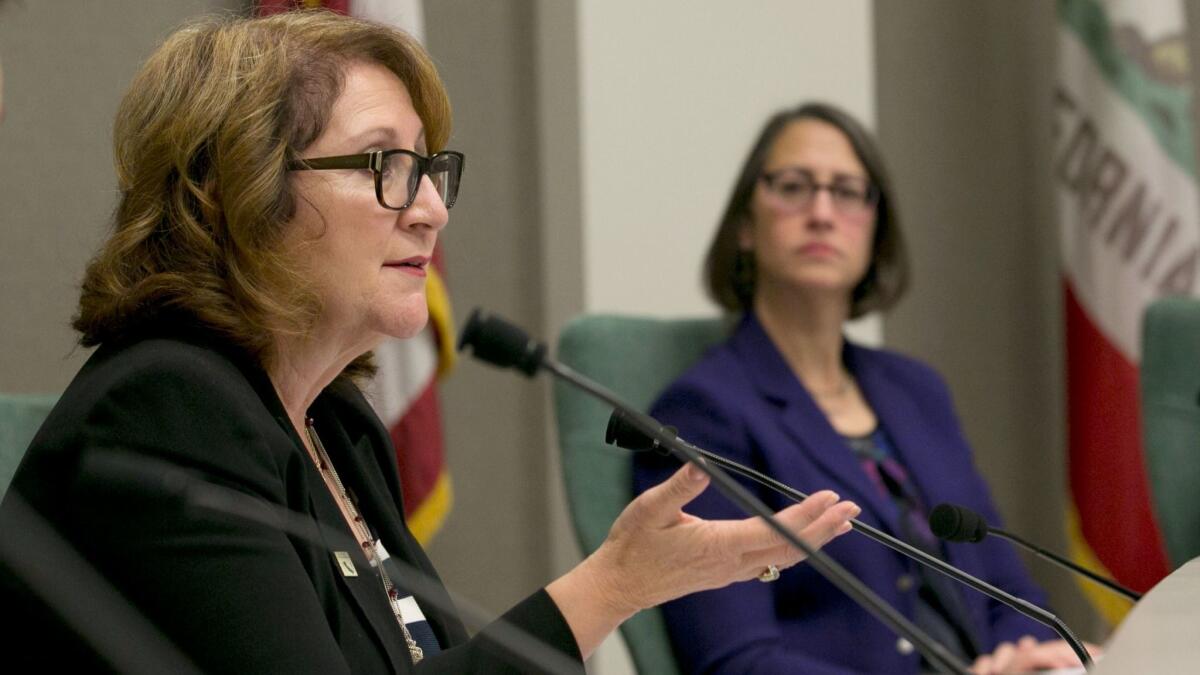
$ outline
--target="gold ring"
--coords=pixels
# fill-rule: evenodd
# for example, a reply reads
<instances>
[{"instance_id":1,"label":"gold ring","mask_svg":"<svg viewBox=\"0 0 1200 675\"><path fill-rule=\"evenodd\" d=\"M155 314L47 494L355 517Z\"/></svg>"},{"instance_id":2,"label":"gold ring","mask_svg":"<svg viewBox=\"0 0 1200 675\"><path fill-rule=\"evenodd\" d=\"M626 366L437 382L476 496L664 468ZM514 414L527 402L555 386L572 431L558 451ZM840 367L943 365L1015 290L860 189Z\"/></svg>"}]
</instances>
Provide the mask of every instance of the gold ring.
<instances>
[{"instance_id":1,"label":"gold ring","mask_svg":"<svg viewBox=\"0 0 1200 675\"><path fill-rule=\"evenodd\" d=\"M778 567L772 563L757 577L760 582L772 582L780 578L780 573Z\"/></svg>"}]
</instances>

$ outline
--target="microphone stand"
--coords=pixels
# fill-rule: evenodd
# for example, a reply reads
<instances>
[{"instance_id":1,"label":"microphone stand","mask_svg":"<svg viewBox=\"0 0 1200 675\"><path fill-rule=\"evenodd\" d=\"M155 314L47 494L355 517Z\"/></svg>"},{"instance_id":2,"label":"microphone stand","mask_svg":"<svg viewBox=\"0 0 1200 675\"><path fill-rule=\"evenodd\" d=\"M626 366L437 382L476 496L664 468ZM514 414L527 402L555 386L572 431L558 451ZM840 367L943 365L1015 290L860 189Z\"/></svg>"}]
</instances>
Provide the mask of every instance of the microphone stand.
<instances>
[{"instance_id":1,"label":"microphone stand","mask_svg":"<svg viewBox=\"0 0 1200 675\"><path fill-rule=\"evenodd\" d=\"M1094 663L1086 648L1060 618L1046 610L979 579L946 562L857 519L851 519L851 525L854 530L895 551L974 589L1028 617L1051 628L1071 646L1086 669ZM661 444L657 436L645 432L641 425L636 424L627 413L618 408L611 417L606 442L634 450L654 449ZM676 442L689 448L696 454L730 471L744 476L797 502L803 501L808 495L755 470L688 443L676 437ZM620 439L622 423L634 427L645 437L641 439L626 437Z\"/></svg>"},{"instance_id":2,"label":"microphone stand","mask_svg":"<svg viewBox=\"0 0 1200 675\"><path fill-rule=\"evenodd\" d=\"M545 355L546 346L531 339L516 327L495 317L481 317L477 308L472 314L460 340L459 349L472 344L474 355L502 367L513 366L531 376L541 369L547 370L560 379L626 414L635 427L684 461L691 462L709 476L713 484L728 498L747 512L761 518L779 535L807 556L809 564L823 576L914 646L933 666L946 672L968 675L968 668L942 645L938 644L894 608L888 605L863 583L826 555L809 545L777 521L765 504L723 471L706 463L695 450L680 441L652 418L636 411L607 389ZM490 330L493 335L479 335Z\"/></svg>"},{"instance_id":3,"label":"microphone stand","mask_svg":"<svg viewBox=\"0 0 1200 675\"><path fill-rule=\"evenodd\" d=\"M1011 541L1031 551L1044 559L1057 564L1082 575L1095 582L1135 602L1141 599L1142 595L1088 569L1072 562L1058 555L1005 530L988 526L987 532Z\"/></svg>"},{"instance_id":4,"label":"microphone stand","mask_svg":"<svg viewBox=\"0 0 1200 675\"><path fill-rule=\"evenodd\" d=\"M1085 567L1080 566L1053 552L1044 549L1039 545L1030 543L1010 532L1004 531L997 527L988 527L988 533L1005 538L1034 552L1045 560L1057 563L1092 580L1108 589L1137 602L1141 600L1141 593L1132 591L1110 579L1105 578Z\"/></svg>"}]
</instances>

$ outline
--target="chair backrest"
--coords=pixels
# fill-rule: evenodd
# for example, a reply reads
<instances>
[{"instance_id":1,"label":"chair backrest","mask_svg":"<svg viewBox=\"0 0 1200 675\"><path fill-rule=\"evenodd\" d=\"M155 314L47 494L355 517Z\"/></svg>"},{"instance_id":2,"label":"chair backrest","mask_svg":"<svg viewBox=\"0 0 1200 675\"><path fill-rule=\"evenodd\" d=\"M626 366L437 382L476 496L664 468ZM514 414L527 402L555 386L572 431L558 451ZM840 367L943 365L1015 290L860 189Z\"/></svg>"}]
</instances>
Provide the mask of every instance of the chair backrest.
<instances>
[{"instance_id":1,"label":"chair backrest","mask_svg":"<svg viewBox=\"0 0 1200 675\"><path fill-rule=\"evenodd\" d=\"M700 357L704 351L727 335L725 324L719 319L664 320L616 315L585 315L570 322L559 336L557 359L612 390L633 406L646 410L662 390ZM556 417L566 490L576 534L584 553L591 553L602 543L615 519L632 498L632 462L630 452L604 444L604 434L612 410L557 381L554 390ZM640 673L669 674L678 671L659 609L641 612L620 627L634 662Z\"/></svg>"},{"instance_id":2,"label":"chair backrest","mask_svg":"<svg viewBox=\"0 0 1200 675\"><path fill-rule=\"evenodd\" d=\"M4 495L19 464L32 439L57 400L57 395L0 394L0 499Z\"/></svg>"},{"instance_id":3,"label":"chair backrest","mask_svg":"<svg viewBox=\"0 0 1200 675\"><path fill-rule=\"evenodd\" d=\"M1169 298L1155 302L1147 309L1143 319L1143 341L1140 373L1142 394L1143 441L1149 482L1158 519L1171 563L1176 567L1200 555L1200 405L1200 300L1189 298Z\"/></svg>"}]
</instances>

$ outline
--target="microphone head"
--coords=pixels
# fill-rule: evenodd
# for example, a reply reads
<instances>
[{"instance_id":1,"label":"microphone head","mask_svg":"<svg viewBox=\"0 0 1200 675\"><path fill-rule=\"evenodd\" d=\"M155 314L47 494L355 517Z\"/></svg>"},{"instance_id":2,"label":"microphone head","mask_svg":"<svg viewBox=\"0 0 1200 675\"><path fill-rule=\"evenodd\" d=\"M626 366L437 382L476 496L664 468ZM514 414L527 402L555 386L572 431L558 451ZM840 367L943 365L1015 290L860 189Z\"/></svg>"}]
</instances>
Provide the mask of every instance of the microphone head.
<instances>
[{"instance_id":1,"label":"microphone head","mask_svg":"<svg viewBox=\"0 0 1200 675\"><path fill-rule=\"evenodd\" d=\"M618 409L612 412L607 425L604 439L607 444L630 450L638 451L649 450L653 448L655 444L653 440L630 423L627 415L622 411Z\"/></svg>"},{"instance_id":2,"label":"microphone head","mask_svg":"<svg viewBox=\"0 0 1200 675\"><path fill-rule=\"evenodd\" d=\"M669 451L647 434L641 430L629 419L629 415L617 408L610 416L605 435L605 443L625 449L636 451L656 450L662 454L669 455ZM672 426L665 426L661 428L674 436L677 430Z\"/></svg>"},{"instance_id":3,"label":"microphone head","mask_svg":"<svg viewBox=\"0 0 1200 675\"><path fill-rule=\"evenodd\" d=\"M545 344L534 341L524 330L502 318L489 314L478 308L474 308L461 335L458 346L459 352L470 346L474 357L502 368L514 368L529 376L534 376L543 363L547 348Z\"/></svg>"},{"instance_id":4,"label":"microphone head","mask_svg":"<svg viewBox=\"0 0 1200 675\"><path fill-rule=\"evenodd\" d=\"M953 542L965 542L976 543L981 541L988 535L988 527L986 522L980 514L967 508L943 502L931 511L929 518L929 525L934 535L941 539Z\"/></svg>"}]
</instances>

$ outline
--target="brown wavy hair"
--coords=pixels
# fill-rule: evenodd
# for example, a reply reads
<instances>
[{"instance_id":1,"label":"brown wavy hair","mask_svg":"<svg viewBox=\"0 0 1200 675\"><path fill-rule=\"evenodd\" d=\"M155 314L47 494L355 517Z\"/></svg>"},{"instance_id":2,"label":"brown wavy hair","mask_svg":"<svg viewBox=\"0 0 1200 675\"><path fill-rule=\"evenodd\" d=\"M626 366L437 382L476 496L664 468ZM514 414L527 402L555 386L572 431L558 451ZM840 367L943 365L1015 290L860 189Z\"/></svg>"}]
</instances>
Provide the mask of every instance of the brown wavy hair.
<instances>
[{"instance_id":1,"label":"brown wavy hair","mask_svg":"<svg viewBox=\"0 0 1200 675\"><path fill-rule=\"evenodd\" d=\"M751 201L771 149L776 140L791 123L807 119L818 120L832 125L845 135L879 195L870 266L852 292L850 318L857 318L873 310L886 310L893 306L907 290L909 279L909 264L895 199L882 154L869 131L851 115L836 106L824 103L808 103L776 113L766 122L744 163L706 257L703 278L710 297L720 306L730 312L748 311L752 307L757 272L753 254L739 249L738 231L751 220Z\"/></svg>"},{"instance_id":2,"label":"brown wavy hair","mask_svg":"<svg viewBox=\"0 0 1200 675\"><path fill-rule=\"evenodd\" d=\"M443 148L450 131L450 108L445 89L428 54L413 37L392 28L323 11L308 11L253 18L223 17L205 19L174 32L151 56L134 79L119 108L114 127L114 153L120 194L111 234L86 269L74 326L84 347L119 340L167 321L186 321L239 348L265 366L270 363L275 336L309 331L321 309L316 294L281 244L297 200L285 166L320 136L343 85L344 68L353 61L383 64L405 84L424 127L431 153ZM360 360L358 371L369 367L369 360Z\"/></svg>"}]
</instances>

